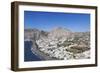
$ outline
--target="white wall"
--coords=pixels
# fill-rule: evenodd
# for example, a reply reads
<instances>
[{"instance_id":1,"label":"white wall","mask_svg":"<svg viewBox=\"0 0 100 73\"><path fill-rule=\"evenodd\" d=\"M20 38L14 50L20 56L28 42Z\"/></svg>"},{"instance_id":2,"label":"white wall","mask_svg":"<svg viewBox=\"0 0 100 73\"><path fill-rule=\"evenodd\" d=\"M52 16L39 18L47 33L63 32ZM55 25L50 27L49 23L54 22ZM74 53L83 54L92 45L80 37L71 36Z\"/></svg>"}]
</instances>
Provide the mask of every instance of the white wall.
<instances>
[{"instance_id":1,"label":"white wall","mask_svg":"<svg viewBox=\"0 0 100 73\"><path fill-rule=\"evenodd\" d=\"M11 15L10 8L11 8L10 4L12 1L16 1L14 0L0 0L0 73L14 73L14 72L10 70L10 57L11 59L10 54L11 48L10 44L11 46L11 37L10 39L11 31L10 33L11 29ZM100 0L18 0L20 1L24 1L39 2L51 3L55 3L70 4L89 5L98 6L99 8L98 13L100 12ZM58 72L58 73L62 72L63 73L67 73L65 72L70 73L99 73L100 71L100 67L99 65L98 67L94 67L78 68L62 69L50 70L46 70L34 71L34 73L42 73L40 72L47 73L52 73L50 72L54 73ZM26 71L26 73L33 73L33 71ZM98 46L98 52L100 52L100 46ZM98 29L99 27L100 28L100 27L99 23L100 23L99 21L98 23ZM98 18L99 20L100 16L99 18L100 14L98 14ZM100 37L100 34L98 33L99 35L97 36ZM100 29L98 30L98 31L99 33ZM100 58L99 58L98 62L99 60L100 61L100 59ZM98 54L99 56L100 54L100 53ZM99 40L100 40L100 38L98 39ZM100 66L100 63L100 62L99 63ZM23 71L22 73L24 73ZM98 42L99 43L100 41Z\"/></svg>"}]
</instances>

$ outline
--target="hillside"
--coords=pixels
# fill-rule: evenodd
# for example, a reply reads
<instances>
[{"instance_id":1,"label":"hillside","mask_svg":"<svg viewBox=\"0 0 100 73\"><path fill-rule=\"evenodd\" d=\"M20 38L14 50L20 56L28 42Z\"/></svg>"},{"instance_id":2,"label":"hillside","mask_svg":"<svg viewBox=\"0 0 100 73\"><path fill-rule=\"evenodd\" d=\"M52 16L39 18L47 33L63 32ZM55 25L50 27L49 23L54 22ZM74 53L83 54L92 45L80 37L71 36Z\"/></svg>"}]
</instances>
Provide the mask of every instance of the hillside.
<instances>
[{"instance_id":1,"label":"hillside","mask_svg":"<svg viewBox=\"0 0 100 73\"><path fill-rule=\"evenodd\" d=\"M32 41L33 42L33 46L31 50L34 50L34 48L37 49L43 53L53 58L68 60L69 59L85 59L83 58L87 59L90 58L90 32L74 32L68 29L62 28L63 27L58 27L56 28L55 28L48 32L46 31L35 29L25 29L24 36L25 36L24 38L25 40L28 39Z\"/></svg>"}]
</instances>

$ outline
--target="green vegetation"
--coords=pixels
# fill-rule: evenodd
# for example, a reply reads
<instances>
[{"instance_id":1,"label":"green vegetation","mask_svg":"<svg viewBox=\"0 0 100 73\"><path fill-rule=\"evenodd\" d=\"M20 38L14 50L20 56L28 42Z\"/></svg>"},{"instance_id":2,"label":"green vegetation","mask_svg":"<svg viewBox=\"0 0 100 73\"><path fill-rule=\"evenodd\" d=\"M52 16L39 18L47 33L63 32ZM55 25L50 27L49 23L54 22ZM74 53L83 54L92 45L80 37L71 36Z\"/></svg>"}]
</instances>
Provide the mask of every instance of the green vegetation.
<instances>
[{"instance_id":1,"label":"green vegetation","mask_svg":"<svg viewBox=\"0 0 100 73\"><path fill-rule=\"evenodd\" d=\"M78 46L74 46L72 47L68 50L65 50L71 52L75 54L77 53L81 53L90 49L91 48L85 47Z\"/></svg>"}]
</instances>

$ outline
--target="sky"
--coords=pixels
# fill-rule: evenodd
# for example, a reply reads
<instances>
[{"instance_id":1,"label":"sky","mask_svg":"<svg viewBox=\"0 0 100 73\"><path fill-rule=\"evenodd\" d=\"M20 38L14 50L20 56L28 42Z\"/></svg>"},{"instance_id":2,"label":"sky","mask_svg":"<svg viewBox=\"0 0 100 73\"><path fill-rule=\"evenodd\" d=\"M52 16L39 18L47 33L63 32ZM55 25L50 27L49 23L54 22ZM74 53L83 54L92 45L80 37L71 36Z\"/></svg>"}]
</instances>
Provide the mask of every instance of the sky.
<instances>
[{"instance_id":1,"label":"sky","mask_svg":"<svg viewBox=\"0 0 100 73\"><path fill-rule=\"evenodd\" d=\"M32 11L24 11L24 27L25 29L29 28L33 29L31 28L36 28L40 30L50 31L51 30L56 27L62 27L70 30L76 32L85 32L90 30L90 14L76 13L68 13L54 12L46 12Z\"/></svg>"}]
</instances>

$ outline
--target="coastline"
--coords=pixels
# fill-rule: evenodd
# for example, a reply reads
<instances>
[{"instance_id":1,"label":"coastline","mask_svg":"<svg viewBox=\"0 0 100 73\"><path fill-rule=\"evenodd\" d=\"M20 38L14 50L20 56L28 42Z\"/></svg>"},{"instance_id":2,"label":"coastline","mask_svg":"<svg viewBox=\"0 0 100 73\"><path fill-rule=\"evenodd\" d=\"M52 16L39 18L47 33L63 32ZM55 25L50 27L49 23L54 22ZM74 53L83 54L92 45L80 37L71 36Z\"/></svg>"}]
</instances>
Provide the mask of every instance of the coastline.
<instances>
[{"instance_id":1,"label":"coastline","mask_svg":"<svg viewBox=\"0 0 100 73\"><path fill-rule=\"evenodd\" d=\"M39 50L35 48L33 48L35 49L31 48L32 53L39 57L41 60L59 60L56 58L51 57L46 54L45 54Z\"/></svg>"}]
</instances>

